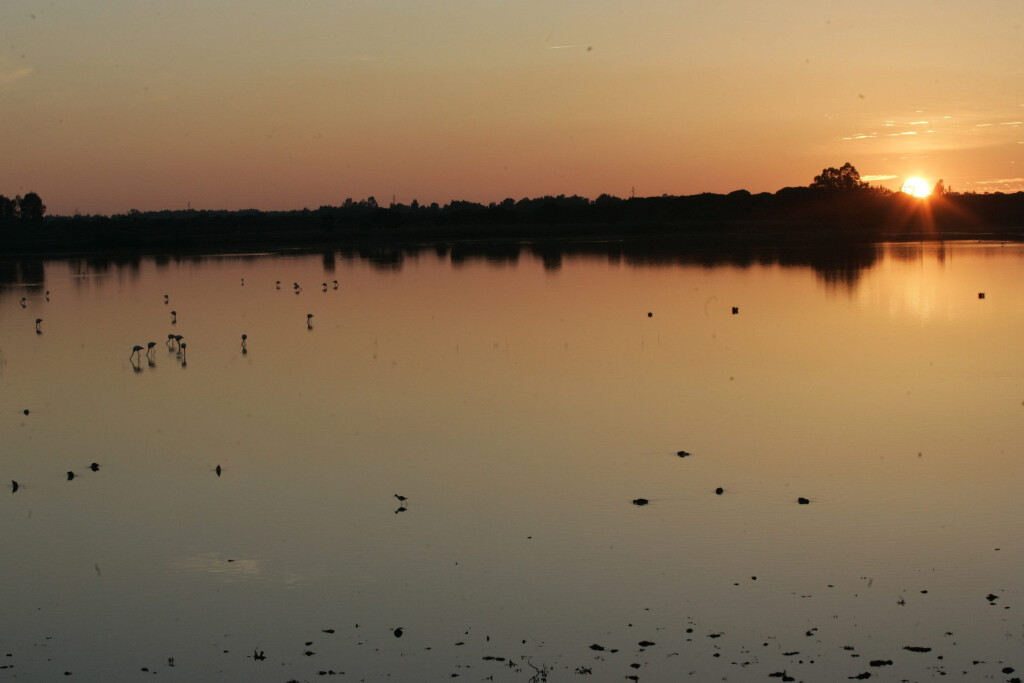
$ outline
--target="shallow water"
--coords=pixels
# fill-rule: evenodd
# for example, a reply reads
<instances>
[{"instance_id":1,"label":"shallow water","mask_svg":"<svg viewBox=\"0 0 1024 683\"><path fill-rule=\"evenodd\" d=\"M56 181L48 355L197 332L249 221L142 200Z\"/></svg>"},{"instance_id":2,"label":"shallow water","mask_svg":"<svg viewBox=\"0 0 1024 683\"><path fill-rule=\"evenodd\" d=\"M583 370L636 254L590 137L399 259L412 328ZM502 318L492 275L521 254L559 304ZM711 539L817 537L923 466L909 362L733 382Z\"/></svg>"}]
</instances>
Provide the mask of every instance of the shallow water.
<instances>
[{"instance_id":1,"label":"shallow water","mask_svg":"<svg viewBox=\"0 0 1024 683\"><path fill-rule=\"evenodd\" d=\"M616 255L536 256L530 251L467 260L444 248L403 255L299 254L142 259L128 263L53 261L4 265L0 292L0 481L20 483L0 497L3 542L0 680L122 680L159 673L161 680L351 680L544 680L620 680L761 680L783 671L799 680L841 680L866 672L881 680L1010 678L1002 669L1024 667L1024 622L1019 614L1024 569L1021 435L1024 424L1024 248L1015 244L881 245L868 261L837 271L757 260L635 260ZM152 359L130 360L131 347L157 341ZM183 334L184 359L166 343L168 334Z\"/></svg>"}]
</instances>

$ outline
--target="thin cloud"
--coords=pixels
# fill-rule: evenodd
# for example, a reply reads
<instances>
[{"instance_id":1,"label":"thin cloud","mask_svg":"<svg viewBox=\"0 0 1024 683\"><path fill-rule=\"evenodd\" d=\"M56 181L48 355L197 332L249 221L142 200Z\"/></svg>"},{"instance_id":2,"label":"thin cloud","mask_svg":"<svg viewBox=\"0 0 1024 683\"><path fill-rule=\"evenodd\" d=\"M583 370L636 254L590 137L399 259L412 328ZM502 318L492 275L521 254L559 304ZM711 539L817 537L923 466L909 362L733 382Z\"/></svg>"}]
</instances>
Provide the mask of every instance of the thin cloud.
<instances>
[{"instance_id":1,"label":"thin cloud","mask_svg":"<svg viewBox=\"0 0 1024 683\"><path fill-rule=\"evenodd\" d=\"M12 85L18 81L28 76L33 72L33 68L29 67L25 67L11 71L5 72L0 72L0 87Z\"/></svg>"},{"instance_id":2,"label":"thin cloud","mask_svg":"<svg viewBox=\"0 0 1024 683\"><path fill-rule=\"evenodd\" d=\"M900 177L897 175L862 175L861 180L868 182L889 180L894 179Z\"/></svg>"}]
</instances>

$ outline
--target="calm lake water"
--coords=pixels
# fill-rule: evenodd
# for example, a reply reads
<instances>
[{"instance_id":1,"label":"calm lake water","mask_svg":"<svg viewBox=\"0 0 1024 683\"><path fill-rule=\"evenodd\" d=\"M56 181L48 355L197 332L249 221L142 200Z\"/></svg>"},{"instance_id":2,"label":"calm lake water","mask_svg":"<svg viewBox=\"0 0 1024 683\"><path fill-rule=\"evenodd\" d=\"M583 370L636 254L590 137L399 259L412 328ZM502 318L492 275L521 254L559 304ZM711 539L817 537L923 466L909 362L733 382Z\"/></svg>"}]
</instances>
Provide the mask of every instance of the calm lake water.
<instances>
[{"instance_id":1,"label":"calm lake water","mask_svg":"<svg viewBox=\"0 0 1024 683\"><path fill-rule=\"evenodd\" d=\"M1008 680L1024 668L1024 458L1024 247L1016 244L882 245L826 268L796 256L630 258L615 250L553 256L525 248L475 256L433 246L417 253L319 254L146 258L126 263L53 260L5 264L0 275L0 531L3 539L0 680L87 680L276 681L328 679L422 681L717 680L845 680L869 671L873 680ZM133 347L152 341L155 354L130 360ZM181 334L185 354L167 345L168 334Z\"/></svg>"}]
</instances>

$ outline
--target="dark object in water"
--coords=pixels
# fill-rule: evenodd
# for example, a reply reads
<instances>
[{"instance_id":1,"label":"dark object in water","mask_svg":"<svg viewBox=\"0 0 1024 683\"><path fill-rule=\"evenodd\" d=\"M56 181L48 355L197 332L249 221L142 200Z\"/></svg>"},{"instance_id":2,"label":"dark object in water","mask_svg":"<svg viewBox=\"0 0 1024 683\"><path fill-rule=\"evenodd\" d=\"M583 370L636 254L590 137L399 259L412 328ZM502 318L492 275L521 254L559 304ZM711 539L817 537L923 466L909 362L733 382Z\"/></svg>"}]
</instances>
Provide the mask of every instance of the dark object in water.
<instances>
[{"instance_id":1,"label":"dark object in water","mask_svg":"<svg viewBox=\"0 0 1024 683\"><path fill-rule=\"evenodd\" d=\"M733 308L732 306L732 313L733 315L737 315L739 312L739 308L734 306Z\"/></svg>"},{"instance_id":2,"label":"dark object in water","mask_svg":"<svg viewBox=\"0 0 1024 683\"><path fill-rule=\"evenodd\" d=\"M265 651L260 650L258 651L254 650L254 652L253 659L259 661L265 660L266 658L264 652Z\"/></svg>"},{"instance_id":3,"label":"dark object in water","mask_svg":"<svg viewBox=\"0 0 1024 683\"><path fill-rule=\"evenodd\" d=\"M19 485L17 481L13 480L11 481L12 487L12 493L17 491L19 489Z\"/></svg>"},{"instance_id":4,"label":"dark object in water","mask_svg":"<svg viewBox=\"0 0 1024 683\"><path fill-rule=\"evenodd\" d=\"M990 603L993 602L999 598L995 595L990 593L990 594L986 596L986 598Z\"/></svg>"},{"instance_id":5,"label":"dark object in water","mask_svg":"<svg viewBox=\"0 0 1024 683\"><path fill-rule=\"evenodd\" d=\"M682 450L677 452L677 456L681 458L687 457L691 455L689 452Z\"/></svg>"},{"instance_id":6,"label":"dark object in water","mask_svg":"<svg viewBox=\"0 0 1024 683\"><path fill-rule=\"evenodd\" d=\"M863 680L871 678L871 672L864 672L858 675L849 677L849 679L854 680Z\"/></svg>"},{"instance_id":7,"label":"dark object in water","mask_svg":"<svg viewBox=\"0 0 1024 683\"><path fill-rule=\"evenodd\" d=\"M89 465L89 469L94 472L96 472L100 469L100 465L98 463L94 462Z\"/></svg>"},{"instance_id":8,"label":"dark object in water","mask_svg":"<svg viewBox=\"0 0 1024 683\"><path fill-rule=\"evenodd\" d=\"M643 498L637 498L632 501L633 504L637 506L643 506L648 504L650 500Z\"/></svg>"},{"instance_id":9,"label":"dark object in water","mask_svg":"<svg viewBox=\"0 0 1024 683\"><path fill-rule=\"evenodd\" d=\"M904 646L903 649L908 651L922 653L930 652L932 648L928 647L914 646Z\"/></svg>"},{"instance_id":10,"label":"dark object in water","mask_svg":"<svg viewBox=\"0 0 1024 683\"><path fill-rule=\"evenodd\" d=\"M604 651L605 649L604 647L598 644L592 644L589 648L596 651Z\"/></svg>"},{"instance_id":11,"label":"dark object in water","mask_svg":"<svg viewBox=\"0 0 1024 683\"><path fill-rule=\"evenodd\" d=\"M799 497L798 500L798 504L802 505L806 505L810 503L809 499L803 497Z\"/></svg>"},{"instance_id":12,"label":"dark object in water","mask_svg":"<svg viewBox=\"0 0 1024 683\"><path fill-rule=\"evenodd\" d=\"M404 504L407 499L407 497L398 494L394 494L394 497L400 501L400 503Z\"/></svg>"},{"instance_id":13,"label":"dark object in water","mask_svg":"<svg viewBox=\"0 0 1024 683\"><path fill-rule=\"evenodd\" d=\"M653 317L653 312L648 312L648 318Z\"/></svg>"},{"instance_id":14,"label":"dark object in water","mask_svg":"<svg viewBox=\"0 0 1024 683\"><path fill-rule=\"evenodd\" d=\"M869 662L870 666L875 667L887 666L893 664L893 660L873 660Z\"/></svg>"},{"instance_id":15,"label":"dark object in water","mask_svg":"<svg viewBox=\"0 0 1024 683\"><path fill-rule=\"evenodd\" d=\"M222 467L218 464L215 468L215 472L218 477L220 477L222 472Z\"/></svg>"},{"instance_id":16,"label":"dark object in water","mask_svg":"<svg viewBox=\"0 0 1024 683\"><path fill-rule=\"evenodd\" d=\"M645 640L638 642L639 647L649 647L655 645L655 643L651 641Z\"/></svg>"},{"instance_id":17,"label":"dark object in water","mask_svg":"<svg viewBox=\"0 0 1024 683\"><path fill-rule=\"evenodd\" d=\"M985 297L985 293L983 292L979 292L978 294L978 298L980 299L984 299Z\"/></svg>"},{"instance_id":18,"label":"dark object in water","mask_svg":"<svg viewBox=\"0 0 1024 683\"><path fill-rule=\"evenodd\" d=\"M394 629L393 633L394 637L398 638L402 637L403 633L403 627L399 627Z\"/></svg>"},{"instance_id":19,"label":"dark object in water","mask_svg":"<svg viewBox=\"0 0 1024 683\"><path fill-rule=\"evenodd\" d=\"M26 408L23 412L23 414L27 416L28 415L30 414L30 411L27 409Z\"/></svg>"},{"instance_id":20,"label":"dark object in water","mask_svg":"<svg viewBox=\"0 0 1024 683\"><path fill-rule=\"evenodd\" d=\"M718 487L717 489L716 487L715 493L718 495L722 495L724 492L724 488L720 487Z\"/></svg>"},{"instance_id":21,"label":"dark object in water","mask_svg":"<svg viewBox=\"0 0 1024 683\"><path fill-rule=\"evenodd\" d=\"M73 480L75 476L73 471L68 471L67 474L67 480L69 481Z\"/></svg>"}]
</instances>

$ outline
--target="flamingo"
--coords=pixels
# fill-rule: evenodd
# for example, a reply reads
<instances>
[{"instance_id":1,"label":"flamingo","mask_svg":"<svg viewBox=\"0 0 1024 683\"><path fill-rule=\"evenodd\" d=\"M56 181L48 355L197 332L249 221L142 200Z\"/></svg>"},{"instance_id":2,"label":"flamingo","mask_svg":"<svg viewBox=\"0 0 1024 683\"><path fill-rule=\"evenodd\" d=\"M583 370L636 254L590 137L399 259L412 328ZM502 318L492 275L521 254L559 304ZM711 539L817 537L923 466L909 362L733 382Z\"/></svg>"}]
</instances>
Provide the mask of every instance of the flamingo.
<instances>
[{"instance_id":1,"label":"flamingo","mask_svg":"<svg viewBox=\"0 0 1024 683\"><path fill-rule=\"evenodd\" d=\"M27 301L26 297L22 297L20 301L20 305L24 308L26 307L26 303Z\"/></svg>"},{"instance_id":2,"label":"flamingo","mask_svg":"<svg viewBox=\"0 0 1024 683\"><path fill-rule=\"evenodd\" d=\"M337 290L339 285L337 280L333 280L333 289Z\"/></svg>"},{"instance_id":3,"label":"flamingo","mask_svg":"<svg viewBox=\"0 0 1024 683\"><path fill-rule=\"evenodd\" d=\"M171 322L172 324L176 324L176 310L171 310L173 311L170 311L172 318Z\"/></svg>"},{"instance_id":4,"label":"flamingo","mask_svg":"<svg viewBox=\"0 0 1024 683\"><path fill-rule=\"evenodd\" d=\"M150 341L149 343L148 341L146 355L149 356L153 353L154 353L154 349L156 345L156 341Z\"/></svg>"},{"instance_id":5,"label":"flamingo","mask_svg":"<svg viewBox=\"0 0 1024 683\"><path fill-rule=\"evenodd\" d=\"M41 331L40 326L44 319L38 318L35 321L35 326L36 332L37 334L41 333Z\"/></svg>"},{"instance_id":6,"label":"flamingo","mask_svg":"<svg viewBox=\"0 0 1024 683\"><path fill-rule=\"evenodd\" d=\"M280 288L280 284L281 284L280 280L277 280L275 286L275 288L279 290Z\"/></svg>"},{"instance_id":7,"label":"flamingo","mask_svg":"<svg viewBox=\"0 0 1024 683\"><path fill-rule=\"evenodd\" d=\"M313 314L309 313L311 314L307 314L307 325L308 329L312 329L312 324Z\"/></svg>"},{"instance_id":8,"label":"flamingo","mask_svg":"<svg viewBox=\"0 0 1024 683\"><path fill-rule=\"evenodd\" d=\"M136 359L136 355L140 355L143 350L143 347L139 345L134 345L132 353L129 359L134 363Z\"/></svg>"},{"instance_id":9,"label":"flamingo","mask_svg":"<svg viewBox=\"0 0 1024 683\"><path fill-rule=\"evenodd\" d=\"M326 282L323 282L322 284L323 292L326 292L328 288L328 286Z\"/></svg>"},{"instance_id":10,"label":"flamingo","mask_svg":"<svg viewBox=\"0 0 1024 683\"><path fill-rule=\"evenodd\" d=\"M163 296L165 305L169 303L169 296L168 294L164 294Z\"/></svg>"},{"instance_id":11,"label":"flamingo","mask_svg":"<svg viewBox=\"0 0 1024 683\"><path fill-rule=\"evenodd\" d=\"M175 336L173 333L169 333L167 336L166 346L168 346L168 348L172 348L171 345L175 340Z\"/></svg>"}]
</instances>

